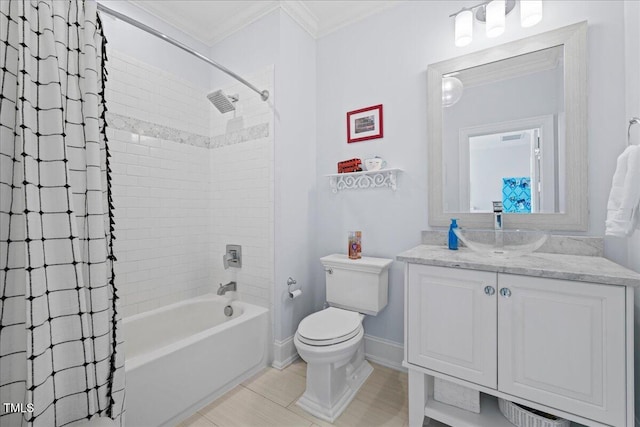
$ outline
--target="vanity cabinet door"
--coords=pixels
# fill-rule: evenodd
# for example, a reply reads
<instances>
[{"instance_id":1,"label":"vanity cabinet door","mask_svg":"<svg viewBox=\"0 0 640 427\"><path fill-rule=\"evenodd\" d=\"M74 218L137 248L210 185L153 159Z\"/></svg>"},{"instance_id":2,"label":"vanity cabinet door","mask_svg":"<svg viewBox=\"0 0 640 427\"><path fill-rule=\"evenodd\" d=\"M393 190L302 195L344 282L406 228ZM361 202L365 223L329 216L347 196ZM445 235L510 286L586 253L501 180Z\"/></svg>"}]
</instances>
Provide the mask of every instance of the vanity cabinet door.
<instances>
[{"instance_id":1,"label":"vanity cabinet door","mask_svg":"<svg viewBox=\"0 0 640 427\"><path fill-rule=\"evenodd\" d=\"M496 273L421 265L409 264L408 271L407 312L407 348L408 362L488 387L496 388L497 369L496 364L497 344L496 332L497 308Z\"/></svg>"},{"instance_id":2,"label":"vanity cabinet door","mask_svg":"<svg viewBox=\"0 0 640 427\"><path fill-rule=\"evenodd\" d=\"M625 287L578 283L562 280L499 274L498 279L498 387L500 391L612 425L625 426Z\"/></svg>"}]
</instances>

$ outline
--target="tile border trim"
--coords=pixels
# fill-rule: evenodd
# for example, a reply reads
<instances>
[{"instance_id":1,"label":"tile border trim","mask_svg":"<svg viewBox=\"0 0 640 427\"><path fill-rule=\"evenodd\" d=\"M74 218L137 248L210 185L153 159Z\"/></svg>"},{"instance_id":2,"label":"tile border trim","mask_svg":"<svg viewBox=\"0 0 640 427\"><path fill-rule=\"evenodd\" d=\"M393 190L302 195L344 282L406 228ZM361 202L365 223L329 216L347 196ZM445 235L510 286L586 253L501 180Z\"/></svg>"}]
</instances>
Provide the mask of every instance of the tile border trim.
<instances>
[{"instance_id":1,"label":"tile border trim","mask_svg":"<svg viewBox=\"0 0 640 427\"><path fill-rule=\"evenodd\" d=\"M109 127L113 129L126 131L140 135L153 137L161 139L208 149L218 148L268 137L269 135L269 123L262 123L243 129L212 137L205 136L190 132L180 130L155 123L134 118L114 113L108 112L106 118Z\"/></svg>"}]
</instances>

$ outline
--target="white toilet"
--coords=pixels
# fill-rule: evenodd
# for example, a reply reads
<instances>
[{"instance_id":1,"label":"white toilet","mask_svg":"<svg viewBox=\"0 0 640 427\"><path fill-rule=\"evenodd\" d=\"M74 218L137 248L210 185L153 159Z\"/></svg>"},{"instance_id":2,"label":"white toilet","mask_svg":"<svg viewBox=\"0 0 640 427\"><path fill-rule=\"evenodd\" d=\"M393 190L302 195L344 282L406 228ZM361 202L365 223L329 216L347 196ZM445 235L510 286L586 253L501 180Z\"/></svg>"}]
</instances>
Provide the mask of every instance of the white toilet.
<instances>
[{"instance_id":1,"label":"white toilet","mask_svg":"<svg viewBox=\"0 0 640 427\"><path fill-rule=\"evenodd\" d=\"M309 315L300 322L294 338L294 343L299 354L307 363L306 390L297 402L299 406L316 417L332 422L342 413L373 370L369 363L364 359L364 331L362 323L365 314L376 315L387 305L388 289L388 270L393 260L369 257L353 260L342 254L333 254L320 259L326 271L326 296L329 308Z\"/></svg>"}]
</instances>

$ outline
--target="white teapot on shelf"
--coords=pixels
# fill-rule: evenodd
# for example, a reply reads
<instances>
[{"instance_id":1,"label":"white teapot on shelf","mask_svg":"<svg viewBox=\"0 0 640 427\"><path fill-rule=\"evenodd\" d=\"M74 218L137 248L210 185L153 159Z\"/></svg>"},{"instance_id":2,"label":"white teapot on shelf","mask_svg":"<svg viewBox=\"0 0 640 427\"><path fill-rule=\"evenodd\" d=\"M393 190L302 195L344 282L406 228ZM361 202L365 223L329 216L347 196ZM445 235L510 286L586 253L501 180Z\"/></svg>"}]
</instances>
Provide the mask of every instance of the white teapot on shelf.
<instances>
[{"instance_id":1,"label":"white teapot on shelf","mask_svg":"<svg viewBox=\"0 0 640 427\"><path fill-rule=\"evenodd\" d=\"M364 165L367 171L378 171L385 168L387 164L387 162L381 158L377 156L376 157L364 160Z\"/></svg>"}]
</instances>

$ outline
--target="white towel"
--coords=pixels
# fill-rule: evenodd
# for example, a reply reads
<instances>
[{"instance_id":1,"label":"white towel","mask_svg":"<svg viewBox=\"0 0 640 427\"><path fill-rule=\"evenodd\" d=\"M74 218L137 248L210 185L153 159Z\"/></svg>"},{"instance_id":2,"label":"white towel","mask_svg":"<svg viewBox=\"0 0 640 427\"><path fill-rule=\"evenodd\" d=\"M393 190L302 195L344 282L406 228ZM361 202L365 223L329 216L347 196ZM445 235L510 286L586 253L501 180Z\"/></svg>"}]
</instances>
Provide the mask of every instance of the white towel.
<instances>
[{"instance_id":1,"label":"white towel","mask_svg":"<svg viewBox=\"0 0 640 427\"><path fill-rule=\"evenodd\" d=\"M611 190L607 207L606 235L622 237L631 236L639 222L640 212L640 146L635 145L631 145L618 157L616 170L613 177Z\"/></svg>"}]
</instances>

